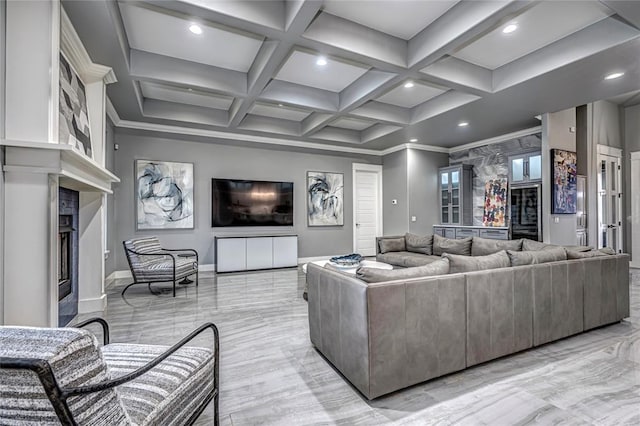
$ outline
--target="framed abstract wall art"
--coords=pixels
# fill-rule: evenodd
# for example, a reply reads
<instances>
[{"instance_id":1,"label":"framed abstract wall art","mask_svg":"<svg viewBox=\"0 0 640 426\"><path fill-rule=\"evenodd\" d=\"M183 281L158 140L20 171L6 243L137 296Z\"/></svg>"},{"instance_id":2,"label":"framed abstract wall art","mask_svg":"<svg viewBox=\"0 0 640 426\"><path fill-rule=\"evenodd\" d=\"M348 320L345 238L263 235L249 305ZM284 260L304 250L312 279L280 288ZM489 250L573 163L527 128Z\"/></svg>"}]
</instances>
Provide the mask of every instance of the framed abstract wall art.
<instances>
[{"instance_id":1,"label":"framed abstract wall art","mask_svg":"<svg viewBox=\"0 0 640 426\"><path fill-rule=\"evenodd\" d=\"M505 178L489 179L485 184L485 195L483 221L483 226L493 227L506 226L507 192L507 179Z\"/></svg>"},{"instance_id":2,"label":"framed abstract wall art","mask_svg":"<svg viewBox=\"0 0 640 426\"><path fill-rule=\"evenodd\" d=\"M76 150L93 159L93 152L91 140L88 108L87 103L85 86L75 71L62 53L60 54L59 81L60 88L59 93L59 142L70 145Z\"/></svg>"},{"instance_id":3,"label":"framed abstract wall art","mask_svg":"<svg viewBox=\"0 0 640 426\"><path fill-rule=\"evenodd\" d=\"M193 163L185 163L143 160L136 160L135 164L136 190L136 230L159 229L194 229L193 193L194 185Z\"/></svg>"},{"instance_id":4,"label":"framed abstract wall art","mask_svg":"<svg viewBox=\"0 0 640 426\"><path fill-rule=\"evenodd\" d=\"M343 207L344 174L340 173L321 172L309 171L307 174L307 210L308 226L344 226Z\"/></svg>"},{"instance_id":5,"label":"framed abstract wall art","mask_svg":"<svg viewBox=\"0 0 640 426\"><path fill-rule=\"evenodd\" d=\"M552 163L551 167L552 175L552 193L551 214L575 214L577 211L577 156L575 152L557 149L551 149L551 155Z\"/></svg>"}]
</instances>

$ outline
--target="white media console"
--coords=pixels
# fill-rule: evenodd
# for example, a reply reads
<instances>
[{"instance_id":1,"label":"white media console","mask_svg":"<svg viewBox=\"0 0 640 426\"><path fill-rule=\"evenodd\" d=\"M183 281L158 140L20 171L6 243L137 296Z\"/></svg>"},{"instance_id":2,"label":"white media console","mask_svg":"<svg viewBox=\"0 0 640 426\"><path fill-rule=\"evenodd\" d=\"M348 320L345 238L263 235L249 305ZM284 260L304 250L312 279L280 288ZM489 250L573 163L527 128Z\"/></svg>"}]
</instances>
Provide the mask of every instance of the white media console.
<instances>
[{"instance_id":1,"label":"white media console","mask_svg":"<svg viewBox=\"0 0 640 426\"><path fill-rule=\"evenodd\" d=\"M215 237L216 272L227 272L292 267L297 266L298 256L297 243L297 235L280 235L276 236L233 236Z\"/></svg>"}]
</instances>

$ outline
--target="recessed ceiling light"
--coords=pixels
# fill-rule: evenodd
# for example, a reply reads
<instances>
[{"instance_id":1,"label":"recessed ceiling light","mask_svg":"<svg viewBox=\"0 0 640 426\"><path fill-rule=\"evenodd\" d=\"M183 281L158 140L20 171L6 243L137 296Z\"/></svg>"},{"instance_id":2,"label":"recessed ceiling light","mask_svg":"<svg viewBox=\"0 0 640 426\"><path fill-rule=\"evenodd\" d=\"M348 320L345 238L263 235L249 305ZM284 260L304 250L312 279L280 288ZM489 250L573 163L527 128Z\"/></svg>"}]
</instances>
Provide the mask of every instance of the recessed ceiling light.
<instances>
[{"instance_id":1,"label":"recessed ceiling light","mask_svg":"<svg viewBox=\"0 0 640 426\"><path fill-rule=\"evenodd\" d=\"M603 79L608 80L610 80L619 78L623 76L624 74L624 72L616 72L614 73L609 74Z\"/></svg>"},{"instance_id":2,"label":"recessed ceiling light","mask_svg":"<svg viewBox=\"0 0 640 426\"><path fill-rule=\"evenodd\" d=\"M191 92L194 90L192 88L188 88L188 91Z\"/></svg>"},{"instance_id":3,"label":"recessed ceiling light","mask_svg":"<svg viewBox=\"0 0 640 426\"><path fill-rule=\"evenodd\" d=\"M417 142L419 140L416 138L411 138L413 139L408 140L413 143L413 142Z\"/></svg>"},{"instance_id":4,"label":"recessed ceiling light","mask_svg":"<svg viewBox=\"0 0 640 426\"><path fill-rule=\"evenodd\" d=\"M284 104L280 103L279 102L278 107L283 107L283 105Z\"/></svg>"},{"instance_id":5,"label":"recessed ceiling light","mask_svg":"<svg viewBox=\"0 0 640 426\"><path fill-rule=\"evenodd\" d=\"M405 89L406 88L410 88L414 87L414 83L411 81L410 81L404 84Z\"/></svg>"},{"instance_id":6,"label":"recessed ceiling light","mask_svg":"<svg viewBox=\"0 0 640 426\"><path fill-rule=\"evenodd\" d=\"M327 60L326 58L321 56L317 59L316 64L319 66L323 66L327 65Z\"/></svg>"},{"instance_id":7,"label":"recessed ceiling light","mask_svg":"<svg viewBox=\"0 0 640 426\"><path fill-rule=\"evenodd\" d=\"M510 24L505 27L504 27L502 31L504 34L508 34L514 32L519 27L515 24Z\"/></svg>"},{"instance_id":8,"label":"recessed ceiling light","mask_svg":"<svg viewBox=\"0 0 640 426\"><path fill-rule=\"evenodd\" d=\"M195 24L191 24L193 25L190 25L189 30L194 34L198 35L202 34L202 29L199 25Z\"/></svg>"},{"instance_id":9,"label":"recessed ceiling light","mask_svg":"<svg viewBox=\"0 0 640 426\"><path fill-rule=\"evenodd\" d=\"M461 127L465 127L469 125L469 123L467 122L462 122L458 123L458 126Z\"/></svg>"}]
</instances>

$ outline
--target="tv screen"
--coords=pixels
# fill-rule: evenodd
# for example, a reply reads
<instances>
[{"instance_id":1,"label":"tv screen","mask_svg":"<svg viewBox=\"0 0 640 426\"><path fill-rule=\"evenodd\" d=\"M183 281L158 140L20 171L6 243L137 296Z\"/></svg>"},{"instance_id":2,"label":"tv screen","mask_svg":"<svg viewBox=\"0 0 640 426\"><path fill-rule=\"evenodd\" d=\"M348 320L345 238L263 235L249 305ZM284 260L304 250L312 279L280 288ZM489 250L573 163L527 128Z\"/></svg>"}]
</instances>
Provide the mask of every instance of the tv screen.
<instances>
[{"instance_id":1,"label":"tv screen","mask_svg":"<svg viewBox=\"0 0 640 426\"><path fill-rule=\"evenodd\" d=\"M281 182L223 179L212 178L212 227L255 226L293 226L293 182Z\"/></svg>"}]
</instances>

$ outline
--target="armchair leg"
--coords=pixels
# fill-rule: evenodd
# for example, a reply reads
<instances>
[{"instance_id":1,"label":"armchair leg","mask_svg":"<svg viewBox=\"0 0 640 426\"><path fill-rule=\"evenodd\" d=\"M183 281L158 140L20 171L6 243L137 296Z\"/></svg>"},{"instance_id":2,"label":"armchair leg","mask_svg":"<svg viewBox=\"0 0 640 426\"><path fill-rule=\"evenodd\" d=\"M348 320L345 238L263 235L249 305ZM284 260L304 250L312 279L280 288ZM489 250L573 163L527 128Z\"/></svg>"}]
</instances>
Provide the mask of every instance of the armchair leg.
<instances>
[{"instance_id":1,"label":"armchair leg","mask_svg":"<svg viewBox=\"0 0 640 426\"><path fill-rule=\"evenodd\" d=\"M176 280L174 276L173 283L173 297L177 296L176 295Z\"/></svg>"},{"instance_id":2,"label":"armchair leg","mask_svg":"<svg viewBox=\"0 0 640 426\"><path fill-rule=\"evenodd\" d=\"M196 286L200 285L199 284L199 272L200 271L196 270Z\"/></svg>"}]
</instances>

